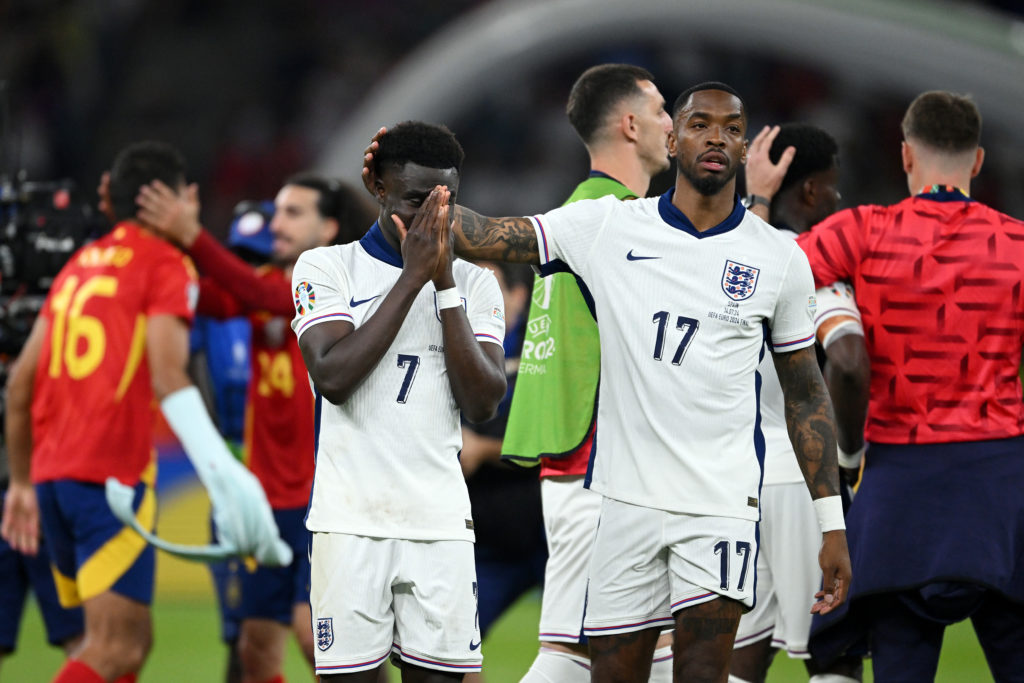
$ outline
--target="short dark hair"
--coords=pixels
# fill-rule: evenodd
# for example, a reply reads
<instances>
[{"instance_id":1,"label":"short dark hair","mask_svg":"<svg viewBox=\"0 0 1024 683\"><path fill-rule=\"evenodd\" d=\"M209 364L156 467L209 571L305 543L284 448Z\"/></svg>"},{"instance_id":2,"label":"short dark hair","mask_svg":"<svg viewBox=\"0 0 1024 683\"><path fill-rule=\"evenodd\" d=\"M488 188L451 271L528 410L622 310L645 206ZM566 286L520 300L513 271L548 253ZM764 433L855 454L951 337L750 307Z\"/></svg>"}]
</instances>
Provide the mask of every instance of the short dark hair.
<instances>
[{"instance_id":1,"label":"short dark hair","mask_svg":"<svg viewBox=\"0 0 1024 683\"><path fill-rule=\"evenodd\" d=\"M796 150L795 155L783 179L778 191L781 192L793 185L802 181L812 174L830 169L838 160L838 144L832 136L822 129L812 125L800 123L788 123L782 125L769 151L769 157L773 163L777 163L786 147L793 146Z\"/></svg>"},{"instance_id":2,"label":"short dark hair","mask_svg":"<svg viewBox=\"0 0 1024 683\"><path fill-rule=\"evenodd\" d=\"M920 94L910 105L902 121L903 136L907 139L911 138L939 151L954 154L971 150L979 146L982 120L980 112L970 97L944 91L931 91Z\"/></svg>"},{"instance_id":3,"label":"short dark hair","mask_svg":"<svg viewBox=\"0 0 1024 683\"><path fill-rule=\"evenodd\" d=\"M420 121L405 121L389 129L379 142L379 147L374 156L375 169L379 176L385 166L402 166L409 162L427 167L441 169L454 168L459 172L464 158L464 151L452 132L446 126L430 124Z\"/></svg>"},{"instance_id":4,"label":"short dark hair","mask_svg":"<svg viewBox=\"0 0 1024 683\"><path fill-rule=\"evenodd\" d=\"M585 144L590 144L614 107L624 100L643 94L637 82L644 80L654 81L653 76L646 69L633 65L612 63L590 67L580 75L571 88L566 108L566 112L570 123Z\"/></svg>"},{"instance_id":5,"label":"short dark hair","mask_svg":"<svg viewBox=\"0 0 1024 683\"><path fill-rule=\"evenodd\" d=\"M366 231L375 218L375 212L369 202L363 199L363 193L357 191L351 186L339 180L322 176L308 172L301 172L291 176L285 181L285 185L303 187L318 192L316 207L321 218L333 218L337 220L339 229L334 243L343 244L359 239Z\"/></svg>"},{"instance_id":6,"label":"short dark hair","mask_svg":"<svg viewBox=\"0 0 1024 683\"><path fill-rule=\"evenodd\" d=\"M185 181L185 161L183 155L174 147L166 143L154 141L142 141L130 145L121 150L115 158L110 172L109 191L112 210L117 221L135 218L137 211L136 198L141 187L159 179L173 190Z\"/></svg>"},{"instance_id":7,"label":"short dark hair","mask_svg":"<svg viewBox=\"0 0 1024 683\"><path fill-rule=\"evenodd\" d=\"M742 113L745 119L747 115L747 110L745 102L739 92L727 84L717 81L708 81L692 86L683 91L676 99L673 105L671 113L673 120L679 111L685 104L692 94L700 91L711 90L718 90L726 92L734 96L740 100Z\"/></svg>"}]
</instances>

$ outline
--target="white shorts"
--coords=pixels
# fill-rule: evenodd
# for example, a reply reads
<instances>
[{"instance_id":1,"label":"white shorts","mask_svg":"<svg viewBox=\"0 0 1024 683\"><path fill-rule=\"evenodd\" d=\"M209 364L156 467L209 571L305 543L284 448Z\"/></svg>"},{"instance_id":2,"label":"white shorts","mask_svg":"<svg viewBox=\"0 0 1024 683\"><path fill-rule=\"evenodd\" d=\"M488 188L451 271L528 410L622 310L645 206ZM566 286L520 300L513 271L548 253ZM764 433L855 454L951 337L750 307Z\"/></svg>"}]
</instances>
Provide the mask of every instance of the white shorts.
<instances>
[{"instance_id":1,"label":"white shorts","mask_svg":"<svg viewBox=\"0 0 1024 683\"><path fill-rule=\"evenodd\" d=\"M785 650L791 658L809 659L808 641L815 593L821 586L821 573L818 562L822 536L811 498L804 483L763 486L761 494L762 520L760 524L761 548L757 563L758 580L756 606L741 618L734 647L740 648L771 636L773 647Z\"/></svg>"},{"instance_id":2,"label":"white shorts","mask_svg":"<svg viewBox=\"0 0 1024 683\"><path fill-rule=\"evenodd\" d=\"M540 620L539 640L549 642L578 643L581 638L586 601L587 577L591 549L600 513L602 495L583 487L583 475L546 477L541 479L543 514L549 554L545 569L544 587Z\"/></svg>"},{"instance_id":3,"label":"white shorts","mask_svg":"<svg viewBox=\"0 0 1024 683\"><path fill-rule=\"evenodd\" d=\"M449 540L432 542L373 538L337 533L313 533L311 557L311 612L315 646L315 669L317 674L340 674L375 669L393 653L404 661L417 666L449 672L479 672L482 661L477 613L477 589L472 542Z\"/></svg>"},{"instance_id":4,"label":"white shorts","mask_svg":"<svg viewBox=\"0 0 1024 683\"><path fill-rule=\"evenodd\" d=\"M756 580L757 522L733 518L684 514L637 506L604 497L591 559L584 632L588 637L625 633L656 627L670 626L677 611L723 596L735 599L748 607L753 606Z\"/></svg>"}]
</instances>

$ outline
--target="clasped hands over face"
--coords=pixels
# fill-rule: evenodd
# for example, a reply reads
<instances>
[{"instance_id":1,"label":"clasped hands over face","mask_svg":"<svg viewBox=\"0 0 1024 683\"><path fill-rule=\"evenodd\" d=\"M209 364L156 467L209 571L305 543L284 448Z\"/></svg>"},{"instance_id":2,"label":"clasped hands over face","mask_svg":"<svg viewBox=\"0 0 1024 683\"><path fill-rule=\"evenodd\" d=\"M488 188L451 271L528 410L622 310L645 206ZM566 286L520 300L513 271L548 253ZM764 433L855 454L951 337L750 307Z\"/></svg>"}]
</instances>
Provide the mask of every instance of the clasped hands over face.
<instances>
[{"instance_id":1,"label":"clasped hands over face","mask_svg":"<svg viewBox=\"0 0 1024 683\"><path fill-rule=\"evenodd\" d=\"M453 241L450 216L450 191L445 186L436 186L418 209L408 228L398 215L392 215L401 243L402 258L405 264L404 269L416 277L417 282L424 283L428 280L433 280L437 284L444 282L446 286L451 286L446 276L450 275L453 256Z\"/></svg>"}]
</instances>

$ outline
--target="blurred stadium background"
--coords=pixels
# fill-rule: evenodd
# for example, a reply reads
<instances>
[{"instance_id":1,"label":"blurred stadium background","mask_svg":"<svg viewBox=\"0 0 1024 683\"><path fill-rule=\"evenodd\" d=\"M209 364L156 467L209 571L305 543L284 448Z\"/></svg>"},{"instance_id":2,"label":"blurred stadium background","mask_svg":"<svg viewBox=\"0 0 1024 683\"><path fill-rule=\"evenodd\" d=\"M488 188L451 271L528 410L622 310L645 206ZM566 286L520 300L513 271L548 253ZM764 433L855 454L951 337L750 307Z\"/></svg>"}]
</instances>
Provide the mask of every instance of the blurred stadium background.
<instances>
[{"instance_id":1,"label":"blurred stadium background","mask_svg":"<svg viewBox=\"0 0 1024 683\"><path fill-rule=\"evenodd\" d=\"M491 0L290 0L0 0L0 74L7 96L0 109L0 175L24 170L30 180L74 179L83 197L90 197L101 172L124 143L144 138L164 139L181 147L201 188L204 222L215 234L225 235L232 208L239 200L271 198L285 177L302 168L318 168L358 184L361 151L377 127L416 117L446 124L458 135L467 152L460 201L490 215L536 213L561 203L587 168L586 155L564 117L568 86L584 68L598 62L627 61L650 68L667 99L699 80L723 80L737 87L747 100L753 132L766 123L800 120L826 127L841 143L843 205L893 202L907 193L899 161L899 121L906 105L919 91L941 88L974 94L985 117L986 165L973 189L975 196L1014 216L1024 217L1024 86L1024 6L1016 0L967 3L918 0ZM142 681L221 681L223 657L208 575L203 568L160 556L155 614L156 643ZM206 501L174 439L161 432L161 530L175 540L201 542L206 538ZM487 681L516 681L533 659L539 601L532 594L523 599L485 642ZM2 681L46 681L59 666L61 654L45 645L38 618L29 608L17 652L0 667ZM939 681L991 681L969 625L948 632ZM799 664L777 660L769 681L807 680ZM287 663L289 681L309 678L294 648ZM655 179L651 194L666 190L673 178L671 171Z\"/></svg>"}]
</instances>

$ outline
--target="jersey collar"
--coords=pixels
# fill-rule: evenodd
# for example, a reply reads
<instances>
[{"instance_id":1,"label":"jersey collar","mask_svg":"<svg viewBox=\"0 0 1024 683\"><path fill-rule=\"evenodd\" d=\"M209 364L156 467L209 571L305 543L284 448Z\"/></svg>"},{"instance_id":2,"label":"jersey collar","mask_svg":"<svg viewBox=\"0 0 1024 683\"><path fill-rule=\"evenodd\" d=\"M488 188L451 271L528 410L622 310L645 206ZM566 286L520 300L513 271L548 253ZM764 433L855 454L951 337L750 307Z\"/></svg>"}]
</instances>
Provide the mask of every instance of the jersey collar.
<instances>
[{"instance_id":1,"label":"jersey collar","mask_svg":"<svg viewBox=\"0 0 1024 683\"><path fill-rule=\"evenodd\" d=\"M932 185L926 187L914 197L942 202L967 201L973 201L968 194L962 189L952 185Z\"/></svg>"},{"instance_id":2,"label":"jersey collar","mask_svg":"<svg viewBox=\"0 0 1024 683\"><path fill-rule=\"evenodd\" d=\"M734 208L728 217L716 226L702 232L696 229L688 217L672 203L675 188L673 186L660 197L658 207L662 219L671 226L700 239L726 233L737 227L743 220L746 210L741 203L737 194L734 198Z\"/></svg>"},{"instance_id":3,"label":"jersey collar","mask_svg":"<svg viewBox=\"0 0 1024 683\"><path fill-rule=\"evenodd\" d=\"M379 225L379 220L375 222L368 231L360 240L360 244L369 255L385 263L399 268L403 268L403 260L401 254L394 249L386 239Z\"/></svg>"},{"instance_id":4,"label":"jersey collar","mask_svg":"<svg viewBox=\"0 0 1024 683\"><path fill-rule=\"evenodd\" d=\"M625 187L626 186L617 179L610 175L602 171L592 169L589 171L588 178L601 178L613 181Z\"/></svg>"}]
</instances>

